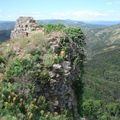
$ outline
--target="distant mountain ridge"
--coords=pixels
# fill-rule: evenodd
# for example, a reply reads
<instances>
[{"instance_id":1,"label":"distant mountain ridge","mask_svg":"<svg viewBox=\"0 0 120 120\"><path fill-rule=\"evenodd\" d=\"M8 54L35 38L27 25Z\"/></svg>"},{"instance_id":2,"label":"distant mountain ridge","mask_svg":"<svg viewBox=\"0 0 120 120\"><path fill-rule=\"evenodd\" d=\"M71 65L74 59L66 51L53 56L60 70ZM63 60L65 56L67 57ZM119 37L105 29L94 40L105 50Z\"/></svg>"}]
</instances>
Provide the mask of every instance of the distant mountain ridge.
<instances>
[{"instance_id":1,"label":"distant mountain ridge","mask_svg":"<svg viewBox=\"0 0 120 120\"><path fill-rule=\"evenodd\" d=\"M92 27L97 27L95 28L100 27L109 26L113 25L118 24L120 23L119 21L82 21L72 20L66 19L68 20L54 19L45 19L43 20L38 20L37 19L38 23L45 24L59 24L57 23L64 24L70 26L81 27L85 27L86 26L91 28ZM13 29L15 25L15 21L0 21L0 30L4 30Z\"/></svg>"},{"instance_id":2,"label":"distant mountain ridge","mask_svg":"<svg viewBox=\"0 0 120 120\"><path fill-rule=\"evenodd\" d=\"M82 21L70 20L64 20L55 19L51 20L39 20L38 23L43 24L63 24L68 27L75 27L88 28L96 28L101 27L99 28L104 27L105 27L105 25L93 24Z\"/></svg>"},{"instance_id":3,"label":"distant mountain ridge","mask_svg":"<svg viewBox=\"0 0 120 120\"><path fill-rule=\"evenodd\" d=\"M0 21L0 30L9 30L14 28L15 24L15 22L13 21Z\"/></svg>"},{"instance_id":4,"label":"distant mountain ridge","mask_svg":"<svg viewBox=\"0 0 120 120\"><path fill-rule=\"evenodd\" d=\"M89 41L86 41L89 43L94 45L96 42L96 40L99 40L99 36L102 36L103 34L104 38L102 39L106 41L108 39L107 37L111 38L109 37L112 36L112 30L113 32L116 28L118 31L120 26L119 23L118 25L119 21L107 21L109 22L103 21L95 21L85 22L72 20L68 20L52 19L51 20L47 19L45 20L39 20L37 21L39 25L40 24L63 24L67 27L81 27L83 31L87 36L88 38L89 36ZM7 40L8 38L8 36L6 38L5 35L6 34L8 35L8 32L10 32L10 30L14 28L15 24L15 22L13 21L0 21L0 40ZM107 31L110 32L111 30L111 34L107 33ZM104 34L104 33L109 35L110 36L104 35ZM117 33L118 34L119 34L119 30L118 32L116 31ZM92 38L93 40L90 39ZM102 35L100 35L101 33ZM6 30L8 31L5 31Z\"/></svg>"},{"instance_id":5,"label":"distant mountain ridge","mask_svg":"<svg viewBox=\"0 0 120 120\"><path fill-rule=\"evenodd\" d=\"M11 30L0 30L0 42L5 41L10 39L10 36Z\"/></svg>"},{"instance_id":6,"label":"distant mountain ridge","mask_svg":"<svg viewBox=\"0 0 120 120\"><path fill-rule=\"evenodd\" d=\"M89 21L85 23L96 25L102 25L109 26L113 25L120 24L120 21Z\"/></svg>"},{"instance_id":7,"label":"distant mountain ridge","mask_svg":"<svg viewBox=\"0 0 120 120\"><path fill-rule=\"evenodd\" d=\"M13 21L0 21L0 43L1 41L5 41L9 39L10 39L10 35L11 31L14 27L15 26L15 22Z\"/></svg>"},{"instance_id":8,"label":"distant mountain ridge","mask_svg":"<svg viewBox=\"0 0 120 120\"><path fill-rule=\"evenodd\" d=\"M119 21L82 21L72 20L66 19L68 20L56 19L45 19L43 20L37 20L38 23L43 24L65 24L63 25L74 27L72 26L77 27L83 27L92 28L96 28L101 27L99 28L118 24L120 23ZM0 30L6 30L13 29L15 25L15 21L0 21Z\"/></svg>"},{"instance_id":9,"label":"distant mountain ridge","mask_svg":"<svg viewBox=\"0 0 120 120\"><path fill-rule=\"evenodd\" d=\"M86 29L92 28L105 27L103 26L94 25L83 23L85 22L70 20L58 20L52 19L54 20L38 20L38 22L37 20L38 24L63 24L67 27L80 27ZM10 37L10 33L11 31L14 27L15 26L15 22L13 21L0 21L0 41L8 40Z\"/></svg>"}]
</instances>

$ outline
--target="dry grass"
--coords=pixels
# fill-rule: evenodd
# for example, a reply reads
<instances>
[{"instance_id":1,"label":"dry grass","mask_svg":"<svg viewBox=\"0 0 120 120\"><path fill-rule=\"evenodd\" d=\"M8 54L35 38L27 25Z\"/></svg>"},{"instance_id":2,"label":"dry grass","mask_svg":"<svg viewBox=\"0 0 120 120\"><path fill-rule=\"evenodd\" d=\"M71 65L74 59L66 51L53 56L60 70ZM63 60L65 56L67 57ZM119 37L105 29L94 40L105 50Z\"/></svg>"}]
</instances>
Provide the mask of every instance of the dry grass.
<instances>
[{"instance_id":1,"label":"dry grass","mask_svg":"<svg viewBox=\"0 0 120 120\"><path fill-rule=\"evenodd\" d=\"M17 55L16 57L30 56L26 54L29 52L27 51L33 50L31 49L36 49L36 48L40 50L41 51L46 48L47 48L48 44L48 40L47 39L43 33L35 33L31 35L31 36L23 38L14 39L1 44L0 45L0 55L5 55L9 52L11 51L16 53Z\"/></svg>"}]
</instances>

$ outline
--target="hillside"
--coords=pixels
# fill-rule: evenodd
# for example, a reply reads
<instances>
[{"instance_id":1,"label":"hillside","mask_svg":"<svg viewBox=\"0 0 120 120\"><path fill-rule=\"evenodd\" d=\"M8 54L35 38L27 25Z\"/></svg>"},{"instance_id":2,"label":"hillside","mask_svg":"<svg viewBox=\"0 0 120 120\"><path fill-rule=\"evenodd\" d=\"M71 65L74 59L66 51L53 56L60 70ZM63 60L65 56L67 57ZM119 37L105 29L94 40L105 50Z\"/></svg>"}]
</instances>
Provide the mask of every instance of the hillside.
<instances>
[{"instance_id":1,"label":"hillside","mask_svg":"<svg viewBox=\"0 0 120 120\"><path fill-rule=\"evenodd\" d=\"M0 21L0 30L9 30L14 28L15 24L15 22L13 21Z\"/></svg>"},{"instance_id":2,"label":"hillside","mask_svg":"<svg viewBox=\"0 0 120 120\"><path fill-rule=\"evenodd\" d=\"M111 49L113 48L113 50L116 46L116 48L119 47L120 43L120 25L113 25L113 26L102 28L98 28L94 29L84 30L84 32L87 38L86 41L87 39L87 48L91 50L92 53L91 54L93 55L102 51L102 49L104 53L104 50Z\"/></svg>"},{"instance_id":3,"label":"hillside","mask_svg":"<svg viewBox=\"0 0 120 120\"><path fill-rule=\"evenodd\" d=\"M92 59L87 62L85 69L85 87L87 95L85 96L92 98L99 99L107 101L113 101L120 100L120 92L119 94L120 88L120 55L120 50L119 48L115 48L117 49L112 50L102 53L95 55Z\"/></svg>"},{"instance_id":4,"label":"hillside","mask_svg":"<svg viewBox=\"0 0 120 120\"><path fill-rule=\"evenodd\" d=\"M9 21L0 21L0 42L2 42L10 39L10 35L11 31L14 27L15 26L15 22Z\"/></svg>"},{"instance_id":5,"label":"hillside","mask_svg":"<svg viewBox=\"0 0 120 120\"><path fill-rule=\"evenodd\" d=\"M96 29L92 29L86 32L87 38L87 44L88 56L88 60L86 64L85 65L85 88L86 92L85 93L86 95L84 96L97 99L103 99L106 101L111 101L120 100L120 92L119 94L120 88L120 68L119 70L120 62L120 25L111 26L111 27ZM97 90L97 94L96 92ZM93 86L95 87L92 87Z\"/></svg>"},{"instance_id":6,"label":"hillside","mask_svg":"<svg viewBox=\"0 0 120 120\"><path fill-rule=\"evenodd\" d=\"M85 73L83 78L84 84L84 92L83 96L84 102L83 101L84 116L88 116L89 120L119 120L120 116L120 67L120 36L119 38L120 32L120 25L114 25L114 26L102 28L88 29L81 29L83 30L85 35L86 35L86 40L87 46L86 44L87 56L86 61L84 65L84 69ZM108 114L106 110L110 112Z\"/></svg>"},{"instance_id":7,"label":"hillside","mask_svg":"<svg viewBox=\"0 0 120 120\"><path fill-rule=\"evenodd\" d=\"M0 42L5 41L10 39L10 36L11 30L1 30L0 33Z\"/></svg>"}]
</instances>

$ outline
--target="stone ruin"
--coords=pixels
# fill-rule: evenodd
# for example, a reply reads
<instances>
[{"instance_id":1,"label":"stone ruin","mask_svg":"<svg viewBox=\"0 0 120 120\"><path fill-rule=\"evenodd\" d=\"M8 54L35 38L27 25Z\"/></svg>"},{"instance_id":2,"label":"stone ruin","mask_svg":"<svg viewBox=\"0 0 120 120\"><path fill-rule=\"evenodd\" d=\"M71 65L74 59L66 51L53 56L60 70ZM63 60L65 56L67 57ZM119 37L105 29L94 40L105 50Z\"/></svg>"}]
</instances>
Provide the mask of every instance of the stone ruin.
<instances>
[{"instance_id":1,"label":"stone ruin","mask_svg":"<svg viewBox=\"0 0 120 120\"><path fill-rule=\"evenodd\" d=\"M77 101L74 89L73 88L73 83L77 74L81 72L81 67L80 69L79 65L73 63L73 60L78 54L79 53L83 55L84 53L82 48L80 49L78 49L77 44L71 40L69 40L65 38L65 41L68 45L69 49L68 53L64 56L65 60L64 59L61 63L53 64L53 65L49 71L49 76L50 78L48 84L47 82L43 88L41 84L36 83L35 87L35 91L37 95L42 95L51 103L52 107L51 106L51 111L55 111L59 112L59 110L63 109L67 109L71 111L74 115L74 120L80 120L78 113L77 105ZM36 31L38 30L38 26L34 19L30 17L20 17L17 21L15 29L13 30L11 34L11 38L17 38L26 35L26 33L31 33L32 31ZM63 33L55 32L53 33L51 33L46 36L47 37L49 46L53 53L54 54L58 54L56 55L63 54L63 55L65 54L58 50L61 48L61 43L62 45L60 38L62 37ZM62 75L61 73L62 71Z\"/></svg>"},{"instance_id":2,"label":"stone ruin","mask_svg":"<svg viewBox=\"0 0 120 120\"><path fill-rule=\"evenodd\" d=\"M10 38L12 39L22 37L29 36L27 35L31 34L31 32L35 31L39 31L43 30L41 29L40 28L36 22L32 17L19 17L16 22L16 24L14 29L11 33L11 37Z\"/></svg>"},{"instance_id":3,"label":"stone ruin","mask_svg":"<svg viewBox=\"0 0 120 120\"><path fill-rule=\"evenodd\" d=\"M68 44L69 50L67 54L65 56L65 54L61 52L59 54L59 49L60 49L62 44L60 39L62 35L61 36L60 33L55 32L57 33L52 33L48 38L50 43L50 47L53 52L53 53L62 55L64 56L64 60L60 63L56 64L53 64L53 66L49 72L50 77L50 81L49 85L44 88L45 95L47 99L53 103L53 108L54 110L58 110L62 108L64 109L64 108L69 110L72 111L74 118L74 120L79 120L79 118L77 106L77 101L75 93L73 86L73 82L75 81L76 74L77 75L81 70L79 66L80 65L75 65L72 60L73 60L76 55L77 57L77 53L81 52L81 50L79 50L73 41L65 39L66 44ZM64 73L62 74L61 75L61 70Z\"/></svg>"}]
</instances>

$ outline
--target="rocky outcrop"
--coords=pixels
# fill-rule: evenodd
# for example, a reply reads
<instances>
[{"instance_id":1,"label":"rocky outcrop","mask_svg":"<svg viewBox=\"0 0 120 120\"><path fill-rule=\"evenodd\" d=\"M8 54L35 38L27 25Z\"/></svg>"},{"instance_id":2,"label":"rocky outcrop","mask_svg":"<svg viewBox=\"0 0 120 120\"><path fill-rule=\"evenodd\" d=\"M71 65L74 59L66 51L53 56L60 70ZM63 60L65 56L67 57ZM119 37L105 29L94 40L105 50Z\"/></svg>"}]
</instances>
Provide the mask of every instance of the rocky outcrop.
<instances>
[{"instance_id":1,"label":"rocky outcrop","mask_svg":"<svg viewBox=\"0 0 120 120\"><path fill-rule=\"evenodd\" d=\"M28 36L28 35L32 33L30 32L37 31L42 31L42 29L40 29L40 28L36 22L32 17L19 17L16 22L16 24L14 29L11 33L11 39L22 37Z\"/></svg>"},{"instance_id":2,"label":"rocky outcrop","mask_svg":"<svg viewBox=\"0 0 120 120\"><path fill-rule=\"evenodd\" d=\"M52 105L51 110L54 112L58 112L58 114L61 110L65 110L65 109L70 111L72 112L75 120L79 120L79 118L77 106L77 102L76 95L74 90L73 83L75 81L75 77L80 73L81 69L79 66L79 64L74 64L73 62L75 58L78 54L79 53L83 52L82 50L78 49L77 45L71 40L70 40L65 36L62 35L64 34L57 32L55 32L48 35L48 44L51 46L49 46L52 52L52 53L56 55L56 57L61 57L62 59L62 61L57 63L54 63L52 67L49 70L49 77L50 77L49 81L43 88L36 84L36 91L38 95L43 94L48 101L50 101L51 105ZM64 41L67 45L68 50L66 51L65 51L60 48L64 47L62 41L61 42L61 37L64 37Z\"/></svg>"}]
</instances>

